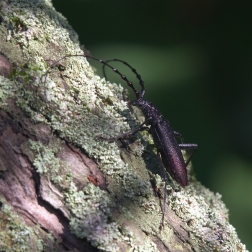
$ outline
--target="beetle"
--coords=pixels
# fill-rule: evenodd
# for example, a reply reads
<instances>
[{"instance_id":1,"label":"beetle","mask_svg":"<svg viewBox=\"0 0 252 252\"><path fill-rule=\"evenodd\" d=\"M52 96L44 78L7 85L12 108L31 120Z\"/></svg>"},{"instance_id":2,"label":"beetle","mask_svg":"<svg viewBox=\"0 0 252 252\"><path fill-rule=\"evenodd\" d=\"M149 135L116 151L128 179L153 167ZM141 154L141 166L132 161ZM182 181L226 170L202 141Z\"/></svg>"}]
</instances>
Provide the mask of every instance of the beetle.
<instances>
[{"instance_id":1,"label":"beetle","mask_svg":"<svg viewBox=\"0 0 252 252\"><path fill-rule=\"evenodd\" d=\"M118 139L127 136L133 135L139 131L146 130L152 135L155 146L156 146L159 159L161 162L161 170L162 176L165 182L164 193L163 212L161 224L163 226L165 210L166 210L166 196L167 176L164 167L174 180L178 183L184 188L188 183L188 179L187 172L186 168L190 161L195 151L197 150L198 146L197 144L187 144L183 143L182 136L178 131L174 131L169 121L165 119L160 111L150 102L144 99L146 91L143 80L136 70L130 65L126 62L118 59L114 59L105 61L101 60L88 56L88 57L98 61L103 64L103 71L105 76L105 66L109 67L116 73L120 75L121 77L134 92L136 96L136 100L131 101L130 104L133 106L137 106L142 112L144 114L145 120L138 128L134 130L120 135L113 139ZM120 62L129 67L136 76L139 81L141 88L140 92L135 88L132 82L128 80L126 76L122 74L115 68L114 68L108 63L114 61ZM192 149L193 151L185 163L181 150L187 150ZM178 144L176 137L180 138L182 142L181 144Z\"/></svg>"},{"instance_id":2,"label":"beetle","mask_svg":"<svg viewBox=\"0 0 252 252\"><path fill-rule=\"evenodd\" d=\"M120 75L123 80L131 87L134 92L136 96L136 100L131 101L130 103L132 106L136 106L144 113L145 120L138 128L134 130L120 135L116 137L109 139L117 139L132 135L140 131L149 129L148 130L152 136L158 152L161 156L161 159L163 164L173 179L177 182L184 188L188 183L187 173L186 168L198 146L197 144L186 144L184 143L178 144L176 137L179 137L183 142L181 134L173 130L171 125L169 121L165 119L160 111L150 102L144 99L146 91L144 84L144 82L141 77L134 68L130 66L127 62L118 59L114 59L105 61L94 58L90 56L85 56L98 61L104 65L102 66L107 66L115 72ZM142 88L140 92L135 88L132 82L127 79L127 77L120 73L117 69L112 67L108 62L112 61L116 61L120 62L129 67L136 76ZM182 148L184 150L191 149L195 150L191 154L186 163L181 152Z\"/></svg>"}]
</instances>

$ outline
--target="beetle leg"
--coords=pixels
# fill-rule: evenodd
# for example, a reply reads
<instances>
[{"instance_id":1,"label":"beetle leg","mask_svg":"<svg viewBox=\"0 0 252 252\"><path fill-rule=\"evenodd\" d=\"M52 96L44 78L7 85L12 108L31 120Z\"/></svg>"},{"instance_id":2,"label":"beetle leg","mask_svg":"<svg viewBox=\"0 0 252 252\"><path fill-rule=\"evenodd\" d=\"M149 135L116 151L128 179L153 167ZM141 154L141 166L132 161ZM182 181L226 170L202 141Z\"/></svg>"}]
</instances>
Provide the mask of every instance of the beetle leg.
<instances>
[{"instance_id":1,"label":"beetle leg","mask_svg":"<svg viewBox=\"0 0 252 252\"><path fill-rule=\"evenodd\" d=\"M167 176L166 171L163 165L161 157L161 154L158 150L157 156L158 154L159 164L160 162L159 168L163 179L165 183L164 188L164 197L162 211L162 217L160 225L160 229L162 229L164 226L164 217L166 210L166 203L167 191L166 187L167 188L168 177Z\"/></svg>"},{"instance_id":2,"label":"beetle leg","mask_svg":"<svg viewBox=\"0 0 252 252\"><path fill-rule=\"evenodd\" d=\"M196 144L179 144L180 149L182 150L186 150L191 149L193 150L185 164L187 166L191 160L193 155L197 149L198 147L198 145Z\"/></svg>"},{"instance_id":3,"label":"beetle leg","mask_svg":"<svg viewBox=\"0 0 252 252\"><path fill-rule=\"evenodd\" d=\"M139 127L135 129L128 132L123 133L117 136L108 138L100 136L98 136L96 137L102 140L109 141L113 141L124 138L129 138L135 134L140 131L147 130L150 128L146 126L143 125L146 123L142 123Z\"/></svg>"},{"instance_id":4,"label":"beetle leg","mask_svg":"<svg viewBox=\"0 0 252 252\"><path fill-rule=\"evenodd\" d=\"M181 142L182 144L184 140L182 136L179 132L175 131L172 132L174 133L175 137L179 137Z\"/></svg>"}]
</instances>

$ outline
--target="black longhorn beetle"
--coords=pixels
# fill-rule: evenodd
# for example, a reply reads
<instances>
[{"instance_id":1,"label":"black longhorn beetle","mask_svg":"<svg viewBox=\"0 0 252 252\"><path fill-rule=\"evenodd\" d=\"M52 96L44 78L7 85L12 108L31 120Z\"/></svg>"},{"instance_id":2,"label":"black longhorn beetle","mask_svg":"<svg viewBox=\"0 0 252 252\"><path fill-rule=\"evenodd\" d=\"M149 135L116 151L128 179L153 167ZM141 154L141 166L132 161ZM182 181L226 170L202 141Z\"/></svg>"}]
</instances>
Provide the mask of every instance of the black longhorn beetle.
<instances>
[{"instance_id":1,"label":"black longhorn beetle","mask_svg":"<svg viewBox=\"0 0 252 252\"><path fill-rule=\"evenodd\" d=\"M136 96L136 100L131 101L130 104L139 108L143 113L145 117L145 121L140 126L133 130L112 138L108 138L98 137L101 139L109 141L129 137L140 131L147 130L152 136L157 149L158 157L161 162L162 171L162 176L165 183L164 190L164 198L161 224L163 227L164 216L166 209L166 197L167 177L164 166L173 179L183 187L185 187L188 183L187 171L186 168L198 146L197 144L187 144L183 143L183 139L181 134L173 130L169 121L164 119L160 111L150 102L144 99L144 97L146 90L143 81L137 71L126 62L118 59L113 59L105 61L83 54L79 54L75 55L66 55L55 63L53 65L57 64L61 60L68 57L81 56L98 61L103 64L103 72L106 65L121 77L134 92ZM113 61L120 62L129 67L136 76L141 87L140 93L134 86L132 82L128 80L126 76L107 63ZM186 163L180 150L187 150L192 148L193 150ZM182 143L178 144L176 137L180 138Z\"/></svg>"}]
</instances>

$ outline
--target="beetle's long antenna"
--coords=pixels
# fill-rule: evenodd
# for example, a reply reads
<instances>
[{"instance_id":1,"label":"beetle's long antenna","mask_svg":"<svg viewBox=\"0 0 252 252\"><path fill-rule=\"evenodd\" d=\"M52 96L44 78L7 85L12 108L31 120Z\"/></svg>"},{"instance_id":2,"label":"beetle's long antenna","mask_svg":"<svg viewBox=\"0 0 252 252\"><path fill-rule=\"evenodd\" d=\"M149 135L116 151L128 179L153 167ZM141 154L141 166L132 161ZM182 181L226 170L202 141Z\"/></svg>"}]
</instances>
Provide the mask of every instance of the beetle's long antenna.
<instances>
[{"instance_id":1,"label":"beetle's long antenna","mask_svg":"<svg viewBox=\"0 0 252 252\"><path fill-rule=\"evenodd\" d=\"M141 77L136 70L137 69L135 69L130 65L126 62L119 59L113 59L109 60L106 60L105 63L111 62L114 61L120 62L129 67L136 76L136 77L139 81L139 85L140 84L142 89L141 90L140 96L142 99L144 95L146 91L146 90L144 86L144 82ZM103 64L103 73L106 79L105 71L105 68L106 64Z\"/></svg>"},{"instance_id":2,"label":"beetle's long antenna","mask_svg":"<svg viewBox=\"0 0 252 252\"><path fill-rule=\"evenodd\" d=\"M77 54L75 55L66 55L52 64L51 67L52 68L56 65L62 60L66 58L73 57L84 57L92 59L97 61L105 65L111 69L116 73L126 82L129 87L131 87L135 94L137 99L141 98L145 92L144 85L143 87L143 82L141 79L141 76L137 73L135 69L131 68L126 62L123 64L127 64L137 76L138 79L142 81L141 82L142 89L141 94L139 92L134 86L132 82L127 79L127 77L120 72L115 68L113 67L105 61L104 61L100 59L94 58L94 57L83 54ZM119 59L118 61L120 61Z\"/></svg>"}]
</instances>

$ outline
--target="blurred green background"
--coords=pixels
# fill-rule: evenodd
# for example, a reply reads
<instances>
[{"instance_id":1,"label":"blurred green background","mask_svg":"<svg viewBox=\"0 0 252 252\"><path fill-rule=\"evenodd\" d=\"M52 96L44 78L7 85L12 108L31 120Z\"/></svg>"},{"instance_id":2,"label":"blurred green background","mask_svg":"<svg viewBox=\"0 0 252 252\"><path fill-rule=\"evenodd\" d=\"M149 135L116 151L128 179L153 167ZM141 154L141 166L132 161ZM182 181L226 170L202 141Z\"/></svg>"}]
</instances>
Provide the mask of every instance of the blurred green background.
<instances>
[{"instance_id":1,"label":"blurred green background","mask_svg":"<svg viewBox=\"0 0 252 252\"><path fill-rule=\"evenodd\" d=\"M113 0L53 0L54 7L65 16L79 35L81 43L97 58L106 59L120 58L126 61L136 68L145 82L147 91L146 98L155 104L172 124L174 129L182 134L187 143L198 143L199 148L193 159L194 168L199 181L214 192L218 192L223 195L223 199L230 211L230 222L237 230L239 237L252 252L252 110L252 8L251 1L216 1L208 0L146 1L132 0L125 1ZM123 65L117 66L128 78L138 85L134 77ZM107 70L108 79L114 81L122 83L121 78ZM101 75L101 66L95 62L91 62Z\"/></svg>"}]
</instances>

